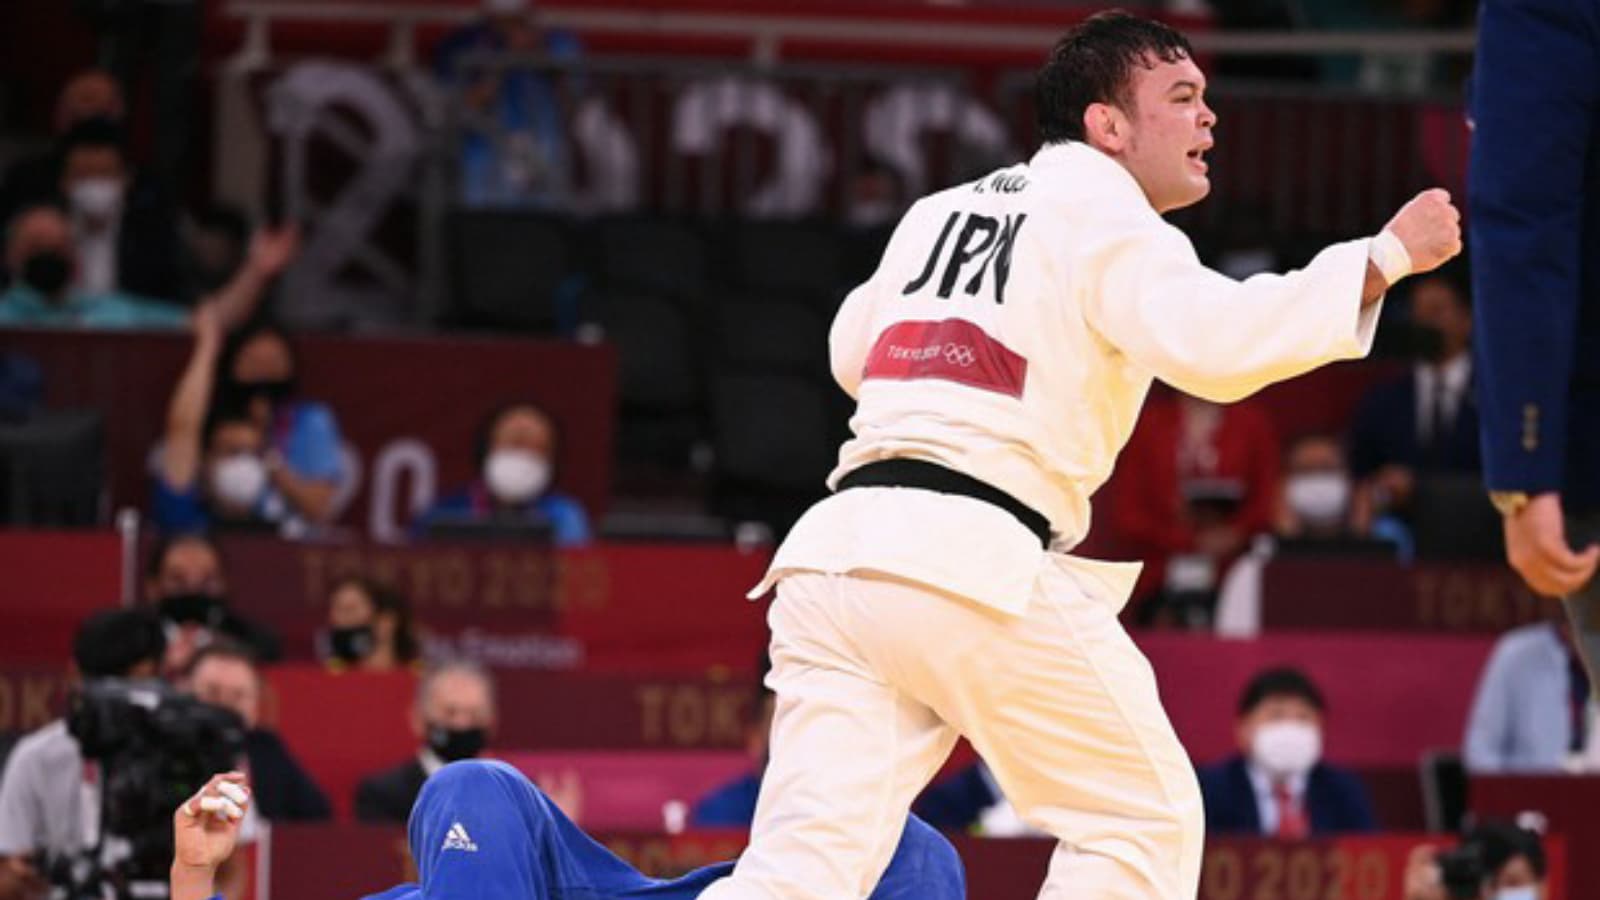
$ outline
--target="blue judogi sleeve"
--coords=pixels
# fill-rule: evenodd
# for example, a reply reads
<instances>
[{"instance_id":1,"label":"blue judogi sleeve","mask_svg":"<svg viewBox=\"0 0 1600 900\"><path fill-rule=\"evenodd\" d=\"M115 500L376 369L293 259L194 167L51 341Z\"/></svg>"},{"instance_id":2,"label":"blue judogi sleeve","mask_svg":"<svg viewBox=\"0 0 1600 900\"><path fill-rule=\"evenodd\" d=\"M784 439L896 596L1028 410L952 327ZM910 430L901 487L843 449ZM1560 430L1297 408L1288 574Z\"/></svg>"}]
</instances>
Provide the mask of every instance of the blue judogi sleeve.
<instances>
[{"instance_id":1,"label":"blue judogi sleeve","mask_svg":"<svg viewBox=\"0 0 1600 900\"><path fill-rule=\"evenodd\" d=\"M1569 428L1591 427L1569 401L1584 289L1584 248L1595 239L1586 188L1593 182L1593 138L1600 106L1600 67L1596 60L1596 3L1570 0L1485 0L1482 5L1470 107L1473 126L1469 174L1468 220L1476 308L1474 330L1484 469L1488 488L1536 493L1567 489Z\"/></svg>"},{"instance_id":2,"label":"blue judogi sleeve","mask_svg":"<svg viewBox=\"0 0 1600 900\"><path fill-rule=\"evenodd\" d=\"M365 900L638 900L690 900L733 870L732 862L709 866L668 882L647 877L586 835L521 773L501 762L473 760L450 764L429 778L417 800L407 831L421 883L401 885ZM953 846L929 827L913 818L908 825L889 868L870 900L960 900L965 897L964 873Z\"/></svg>"}]
</instances>

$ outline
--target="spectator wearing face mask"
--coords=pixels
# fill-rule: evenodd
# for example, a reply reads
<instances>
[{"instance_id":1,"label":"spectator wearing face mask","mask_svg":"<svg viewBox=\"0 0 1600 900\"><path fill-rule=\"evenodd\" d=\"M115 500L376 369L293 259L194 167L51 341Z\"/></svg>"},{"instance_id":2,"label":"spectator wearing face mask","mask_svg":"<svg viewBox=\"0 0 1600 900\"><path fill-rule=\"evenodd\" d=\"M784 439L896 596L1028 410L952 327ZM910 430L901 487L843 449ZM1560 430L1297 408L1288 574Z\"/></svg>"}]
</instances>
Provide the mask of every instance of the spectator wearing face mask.
<instances>
[{"instance_id":1,"label":"spectator wearing face mask","mask_svg":"<svg viewBox=\"0 0 1600 900\"><path fill-rule=\"evenodd\" d=\"M268 821L321 821L331 817L331 809L323 792L295 758L277 733L261 726L259 721L262 680L255 658L244 646L220 639L198 651L188 663L178 684L202 701L235 712L246 725L245 765L254 799L254 810Z\"/></svg>"},{"instance_id":2,"label":"spectator wearing face mask","mask_svg":"<svg viewBox=\"0 0 1600 900\"><path fill-rule=\"evenodd\" d=\"M497 717L493 681L485 669L467 662L450 662L434 668L422 677L410 716L411 729L421 744L415 756L391 769L379 772L361 781L356 791L354 806L358 821L404 823L425 780L449 762L480 757L491 739Z\"/></svg>"},{"instance_id":3,"label":"spectator wearing face mask","mask_svg":"<svg viewBox=\"0 0 1600 900\"><path fill-rule=\"evenodd\" d=\"M1305 674L1293 668L1274 668L1259 673L1247 685L1240 699L1236 735L1241 755L1198 771L1206 813L1208 834L1256 835L1289 840L1332 834L1374 831L1377 826L1366 789L1354 774L1322 761L1325 704L1319 690Z\"/></svg>"},{"instance_id":4,"label":"spectator wearing face mask","mask_svg":"<svg viewBox=\"0 0 1600 900\"><path fill-rule=\"evenodd\" d=\"M264 328L245 333L225 353L215 311L204 307L194 314L195 346L171 400L155 485L153 519L164 532L175 533L202 531L214 525L274 527L288 536L302 536L331 513L332 501L342 467L337 426L330 411L321 404L292 402L293 361L286 339L274 329ZM218 372L225 373L223 387L212 397Z\"/></svg>"},{"instance_id":5,"label":"spectator wearing face mask","mask_svg":"<svg viewBox=\"0 0 1600 900\"><path fill-rule=\"evenodd\" d=\"M151 551L146 568L144 598L161 618L167 641L163 672L173 676L188 667L194 654L218 638L230 639L249 650L256 659L272 661L279 657L279 640L268 628L234 614L227 602L228 585L220 550L206 537L199 534L183 534L160 539Z\"/></svg>"},{"instance_id":6,"label":"spectator wearing face mask","mask_svg":"<svg viewBox=\"0 0 1600 900\"><path fill-rule=\"evenodd\" d=\"M174 305L112 289L94 289L78 284L79 259L71 224L62 210L51 206L34 206L21 211L9 224L6 243L6 267L14 274L11 284L0 297L0 326L108 328L176 328L184 325L189 311Z\"/></svg>"},{"instance_id":7,"label":"spectator wearing face mask","mask_svg":"<svg viewBox=\"0 0 1600 900\"><path fill-rule=\"evenodd\" d=\"M72 76L59 92L53 118L53 146L41 153L20 159L7 168L0 182L0 221L8 221L22 209L50 202L56 197L61 179L62 160L67 137L78 124L95 119L121 124L125 114L124 95L118 82L105 70L87 69ZM11 269L12 278L16 277L17 270Z\"/></svg>"},{"instance_id":8,"label":"spectator wearing face mask","mask_svg":"<svg viewBox=\"0 0 1600 900\"><path fill-rule=\"evenodd\" d=\"M225 351L215 310L203 306L194 316L194 351L171 399L156 481L153 516L158 526L169 533L201 531L213 525L248 526L270 525L288 536L303 536L331 517L333 500L343 468L337 423L327 406L294 400L294 359L286 337L272 326L257 326L235 337Z\"/></svg>"},{"instance_id":9,"label":"spectator wearing face mask","mask_svg":"<svg viewBox=\"0 0 1600 900\"><path fill-rule=\"evenodd\" d=\"M1472 313L1465 263L1459 259L1417 280L1410 294L1415 361L1410 371L1398 381L1374 387L1361 401L1350 431L1350 465L1359 485L1354 497L1353 514L1358 529L1389 515L1406 519L1420 477L1439 475L1471 475L1480 471L1478 420L1471 359Z\"/></svg>"},{"instance_id":10,"label":"spectator wearing face mask","mask_svg":"<svg viewBox=\"0 0 1600 900\"><path fill-rule=\"evenodd\" d=\"M5 263L14 275L11 286L0 296L0 324L33 327L178 329L186 324L191 311L173 304L117 290L97 292L75 285L79 264L78 250L67 215L55 206L37 206L23 210L8 226ZM219 288L202 296L201 303L213 306L225 330L242 322L254 312L268 283L291 261L298 248L298 230L288 228L256 234L244 263L231 272Z\"/></svg>"},{"instance_id":11,"label":"spectator wearing face mask","mask_svg":"<svg viewBox=\"0 0 1600 900\"><path fill-rule=\"evenodd\" d=\"M419 647L409 606L403 596L393 589L367 578L351 577L338 582L329 595L328 625L321 638L321 654L332 670L389 671L413 665L418 661Z\"/></svg>"},{"instance_id":12,"label":"spectator wearing face mask","mask_svg":"<svg viewBox=\"0 0 1600 900\"><path fill-rule=\"evenodd\" d=\"M1349 519L1351 492L1351 478L1340 441L1330 435L1309 434L1294 440L1285 456L1285 472L1275 527L1276 535L1283 538L1311 541L1336 541L1350 537Z\"/></svg>"},{"instance_id":13,"label":"spectator wearing face mask","mask_svg":"<svg viewBox=\"0 0 1600 900\"><path fill-rule=\"evenodd\" d=\"M116 291L169 300L181 296L177 218L170 204L151 183L137 178L124 148L121 127L107 120L95 119L78 124L66 138L59 190L71 223L78 262L74 286L85 293L98 294Z\"/></svg>"},{"instance_id":14,"label":"spectator wearing face mask","mask_svg":"<svg viewBox=\"0 0 1600 900\"><path fill-rule=\"evenodd\" d=\"M299 395L298 362L288 335L277 326L262 321L232 335L218 365L218 395L213 401L214 409L243 412L265 436L264 462L270 488L282 498L290 515L314 525L325 523L334 515L333 501L344 472L341 435L335 415L328 406Z\"/></svg>"},{"instance_id":15,"label":"spectator wearing face mask","mask_svg":"<svg viewBox=\"0 0 1600 900\"><path fill-rule=\"evenodd\" d=\"M430 527L444 522L517 523L548 523L557 547L585 546L592 539L587 517L577 500L552 489L559 436L555 423L544 411L531 403L513 403L491 413L479 435L476 454L481 474L472 484L439 500L417 523L417 530L425 534Z\"/></svg>"},{"instance_id":16,"label":"spectator wearing face mask","mask_svg":"<svg viewBox=\"0 0 1600 900\"><path fill-rule=\"evenodd\" d=\"M1459 848L1476 857L1484 877L1478 893L1469 895L1480 900L1544 900L1548 895L1548 863L1539 833L1508 822L1490 821L1473 828L1464 835ZM1446 884L1440 860L1441 848L1421 845L1411 853L1405 874L1404 900L1450 900L1463 895L1454 891Z\"/></svg>"},{"instance_id":17,"label":"spectator wearing face mask","mask_svg":"<svg viewBox=\"0 0 1600 900\"><path fill-rule=\"evenodd\" d=\"M1264 569L1277 555L1300 551L1321 554L1355 551L1367 554L1387 551L1387 546L1355 532L1350 523L1351 479L1340 440L1328 435L1313 433L1294 439L1284 457L1284 474L1273 535L1259 537L1248 552L1230 567L1219 589L1215 625L1218 635L1244 638L1257 636L1261 629L1262 586ZM1390 544L1401 538L1391 537Z\"/></svg>"}]
</instances>

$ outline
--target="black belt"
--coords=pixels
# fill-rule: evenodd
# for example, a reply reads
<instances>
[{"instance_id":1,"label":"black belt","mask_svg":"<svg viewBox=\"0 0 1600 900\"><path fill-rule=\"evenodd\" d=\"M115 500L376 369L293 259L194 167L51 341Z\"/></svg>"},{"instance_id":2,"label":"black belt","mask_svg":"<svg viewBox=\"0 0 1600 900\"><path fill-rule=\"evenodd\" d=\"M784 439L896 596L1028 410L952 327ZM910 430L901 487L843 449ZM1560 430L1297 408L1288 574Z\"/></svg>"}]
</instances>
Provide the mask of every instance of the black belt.
<instances>
[{"instance_id":1,"label":"black belt","mask_svg":"<svg viewBox=\"0 0 1600 900\"><path fill-rule=\"evenodd\" d=\"M894 458L865 464L845 474L839 481L839 490L864 487L907 487L969 497L991 504L1009 513L1038 538L1043 548L1048 549L1050 542L1049 520L1041 513L1012 496L985 482L938 464L921 460Z\"/></svg>"}]
</instances>

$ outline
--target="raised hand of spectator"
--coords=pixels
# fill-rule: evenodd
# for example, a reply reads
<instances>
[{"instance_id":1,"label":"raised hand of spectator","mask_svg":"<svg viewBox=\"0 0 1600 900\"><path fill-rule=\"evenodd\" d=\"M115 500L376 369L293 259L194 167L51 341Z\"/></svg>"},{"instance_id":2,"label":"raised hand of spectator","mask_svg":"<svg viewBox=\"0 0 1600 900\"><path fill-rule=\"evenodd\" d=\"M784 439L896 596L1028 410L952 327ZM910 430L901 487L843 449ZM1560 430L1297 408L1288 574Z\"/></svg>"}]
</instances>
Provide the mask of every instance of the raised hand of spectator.
<instances>
[{"instance_id":1,"label":"raised hand of spectator","mask_svg":"<svg viewBox=\"0 0 1600 900\"><path fill-rule=\"evenodd\" d=\"M170 399L161 455L161 477L170 488L181 489L192 483L197 476L201 460L204 423L214 386L214 374L224 335L223 320L226 313L215 303L203 303L196 307L191 319L191 329L196 339L189 361Z\"/></svg>"},{"instance_id":2,"label":"raised hand of spectator","mask_svg":"<svg viewBox=\"0 0 1600 900\"><path fill-rule=\"evenodd\" d=\"M247 260L247 264L258 278L269 279L277 276L298 256L301 240L301 232L297 225L291 224L277 228L264 228L257 231L252 239Z\"/></svg>"},{"instance_id":3,"label":"raised hand of spectator","mask_svg":"<svg viewBox=\"0 0 1600 900\"><path fill-rule=\"evenodd\" d=\"M294 224L274 229L265 228L255 232L245 261L233 277L200 305L216 309L223 333L231 331L250 319L255 311L266 288L298 255L301 241L300 228Z\"/></svg>"},{"instance_id":4,"label":"raised hand of spectator","mask_svg":"<svg viewBox=\"0 0 1600 900\"><path fill-rule=\"evenodd\" d=\"M223 339L223 329L219 312L213 304L201 304L195 308L190 318L190 330L195 339L195 350L197 354L204 352L209 353L220 350Z\"/></svg>"}]
</instances>

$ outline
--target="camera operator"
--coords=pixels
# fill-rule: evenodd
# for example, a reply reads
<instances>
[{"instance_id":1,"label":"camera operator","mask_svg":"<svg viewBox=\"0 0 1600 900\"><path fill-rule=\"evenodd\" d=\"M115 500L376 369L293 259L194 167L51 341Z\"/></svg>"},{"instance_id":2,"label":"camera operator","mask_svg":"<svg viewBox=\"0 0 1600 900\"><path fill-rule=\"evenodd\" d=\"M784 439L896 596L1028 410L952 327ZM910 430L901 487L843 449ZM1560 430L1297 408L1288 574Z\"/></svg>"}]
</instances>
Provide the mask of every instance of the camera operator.
<instances>
[{"instance_id":1,"label":"camera operator","mask_svg":"<svg viewBox=\"0 0 1600 900\"><path fill-rule=\"evenodd\" d=\"M161 791L172 789L171 770L176 764L205 765L205 745L226 746L226 732L239 728L236 717L175 694L155 679L165 652L163 625L149 608L97 612L80 626L73 645L74 712L20 740L0 780L0 900L36 900L47 895L50 880L72 892L71 897L99 896L102 885L138 880L137 862L162 848L149 846L148 838L157 825L165 836L165 812L158 821L144 822L140 810L161 800ZM232 897L244 889L244 867L230 864L221 873ZM150 732L181 728L188 739L184 746L150 742ZM139 767L113 754L121 747L137 747L145 754ZM125 857L106 864L120 851Z\"/></svg>"},{"instance_id":2,"label":"camera operator","mask_svg":"<svg viewBox=\"0 0 1600 900\"><path fill-rule=\"evenodd\" d=\"M68 731L65 719L52 722L22 739L11 755L0 782L0 900L29 900L44 893L45 883L30 861L35 854L63 855L79 852L93 846L97 822L87 822L89 809L98 810L98 803L88 802L94 787L85 781L84 761L78 742ZM166 648L161 623L148 611L118 610L95 614L79 628L73 644L74 680L110 677L147 678L156 676Z\"/></svg>"},{"instance_id":3,"label":"camera operator","mask_svg":"<svg viewBox=\"0 0 1600 900\"><path fill-rule=\"evenodd\" d=\"M1408 863L1405 882L1405 900L1545 900L1547 864L1539 834L1507 822L1487 822L1470 830L1456 849L1447 851L1431 846L1418 847L1412 853Z\"/></svg>"}]
</instances>

